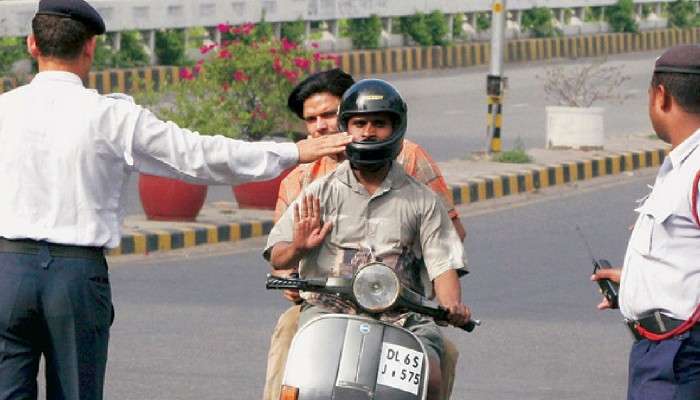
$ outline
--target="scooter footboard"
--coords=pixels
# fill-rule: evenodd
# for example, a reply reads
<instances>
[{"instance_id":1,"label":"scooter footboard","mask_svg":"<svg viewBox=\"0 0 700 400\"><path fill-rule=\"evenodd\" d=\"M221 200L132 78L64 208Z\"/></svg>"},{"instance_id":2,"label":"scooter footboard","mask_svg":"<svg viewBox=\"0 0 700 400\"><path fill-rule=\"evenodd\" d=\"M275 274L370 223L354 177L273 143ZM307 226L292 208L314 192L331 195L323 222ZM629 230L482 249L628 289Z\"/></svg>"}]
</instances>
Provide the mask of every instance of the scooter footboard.
<instances>
[{"instance_id":1,"label":"scooter footboard","mask_svg":"<svg viewBox=\"0 0 700 400\"><path fill-rule=\"evenodd\" d=\"M408 331L390 324L363 317L341 314L327 314L314 319L299 329L294 339L289 353L285 370L284 385L299 388L299 400L423 400L427 389L428 363L425 348L415 335Z\"/></svg>"}]
</instances>

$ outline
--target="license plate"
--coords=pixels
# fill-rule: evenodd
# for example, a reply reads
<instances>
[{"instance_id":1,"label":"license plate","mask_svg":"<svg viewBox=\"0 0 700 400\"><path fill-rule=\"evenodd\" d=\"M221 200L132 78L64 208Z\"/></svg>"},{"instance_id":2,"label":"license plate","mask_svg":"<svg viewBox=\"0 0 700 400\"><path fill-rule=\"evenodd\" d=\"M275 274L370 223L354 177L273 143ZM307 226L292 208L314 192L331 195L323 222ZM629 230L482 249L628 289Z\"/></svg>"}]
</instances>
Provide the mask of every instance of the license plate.
<instances>
[{"instance_id":1,"label":"license plate","mask_svg":"<svg viewBox=\"0 0 700 400\"><path fill-rule=\"evenodd\" d=\"M424 357L423 353L399 345L388 343L383 343L382 352L377 379L377 383L417 395L422 379L421 375L423 368Z\"/></svg>"}]
</instances>

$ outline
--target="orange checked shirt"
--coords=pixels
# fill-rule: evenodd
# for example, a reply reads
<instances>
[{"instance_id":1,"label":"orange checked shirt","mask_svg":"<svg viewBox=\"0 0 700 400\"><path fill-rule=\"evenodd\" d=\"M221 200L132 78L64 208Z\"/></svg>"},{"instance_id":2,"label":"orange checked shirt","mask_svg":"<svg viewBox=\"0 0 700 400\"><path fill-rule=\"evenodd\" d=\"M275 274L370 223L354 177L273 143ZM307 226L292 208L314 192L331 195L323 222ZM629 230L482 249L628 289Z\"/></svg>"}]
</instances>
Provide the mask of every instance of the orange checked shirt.
<instances>
[{"instance_id":1,"label":"orange checked shirt","mask_svg":"<svg viewBox=\"0 0 700 400\"><path fill-rule=\"evenodd\" d=\"M395 160L404 167L406 173L433 190L442 200L451 219L457 218L458 214L454 206L451 192L446 183L438 166L425 150L415 143L408 140L404 140L402 151ZM288 207L307 185L315 180L328 174L336 169L338 162L330 157L324 157L312 163L299 165L287 175L280 185L275 211L274 220L278 221Z\"/></svg>"}]
</instances>

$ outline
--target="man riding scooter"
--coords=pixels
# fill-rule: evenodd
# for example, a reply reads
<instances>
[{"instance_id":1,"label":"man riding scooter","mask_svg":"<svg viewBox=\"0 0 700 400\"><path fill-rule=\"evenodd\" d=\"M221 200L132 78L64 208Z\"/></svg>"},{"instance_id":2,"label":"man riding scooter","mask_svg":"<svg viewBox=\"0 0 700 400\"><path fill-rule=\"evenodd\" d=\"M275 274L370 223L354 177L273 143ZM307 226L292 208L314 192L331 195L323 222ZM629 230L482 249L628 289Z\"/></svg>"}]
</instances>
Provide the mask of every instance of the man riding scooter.
<instances>
[{"instance_id":1,"label":"man riding scooter","mask_svg":"<svg viewBox=\"0 0 700 400\"><path fill-rule=\"evenodd\" d=\"M428 293L433 283L438 302L449 311L448 321L457 326L466 325L470 315L469 309L461 302L461 291L456 271L463 266L463 248L442 203L431 190L407 175L395 160L400 150L407 123L405 102L389 83L379 80L363 80L352 86L343 97L339 112L339 125L353 136L354 142L347 147L347 159L334 172L312 183L287 211L270 233L265 253L274 268L284 269L299 264L301 277L351 277L359 266L373 260L382 261L394 270L403 284L420 293ZM443 349L442 336L433 319L418 314L398 311L383 314L381 319L404 327L418 336L429 353L430 374L428 386L428 399L439 399L441 377L439 362ZM351 305L332 295L305 293L300 322L300 326L319 315L327 313L358 313Z\"/></svg>"}]
</instances>

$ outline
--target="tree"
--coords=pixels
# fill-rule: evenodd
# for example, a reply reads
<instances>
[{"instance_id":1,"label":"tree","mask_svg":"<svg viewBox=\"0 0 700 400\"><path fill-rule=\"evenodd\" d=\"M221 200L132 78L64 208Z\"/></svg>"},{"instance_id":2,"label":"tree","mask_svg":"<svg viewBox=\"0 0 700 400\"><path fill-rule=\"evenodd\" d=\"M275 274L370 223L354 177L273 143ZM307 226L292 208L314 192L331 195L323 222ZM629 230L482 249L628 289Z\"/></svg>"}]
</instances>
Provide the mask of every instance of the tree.
<instances>
[{"instance_id":1,"label":"tree","mask_svg":"<svg viewBox=\"0 0 700 400\"><path fill-rule=\"evenodd\" d=\"M349 19L349 34L353 44L353 47L360 49L370 49L379 47L382 28L382 23L378 16L373 15L369 18Z\"/></svg>"},{"instance_id":2,"label":"tree","mask_svg":"<svg viewBox=\"0 0 700 400\"><path fill-rule=\"evenodd\" d=\"M638 32L638 27L635 18L634 0L619 0L616 4L607 8L605 14L608 21L614 32L631 32L633 33Z\"/></svg>"},{"instance_id":3,"label":"tree","mask_svg":"<svg viewBox=\"0 0 700 400\"><path fill-rule=\"evenodd\" d=\"M529 31L534 37L542 38L543 37L552 37L556 36L560 33L554 25L553 20L554 16L550 8L542 7L536 7L531 9L530 9L523 12L522 21L522 27Z\"/></svg>"},{"instance_id":4,"label":"tree","mask_svg":"<svg viewBox=\"0 0 700 400\"><path fill-rule=\"evenodd\" d=\"M26 48L25 42L20 38L7 37L5 38L0 38L0 75L5 75L10 73L14 63L24 58L29 58Z\"/></svg>"},{"instance_id":5,"label":"tree","mask_svg":"<svg viewBox=\"0 0 700 400\"><path fill-rule=\"evenodd\" d=\"M159 64L166 65L185 65L188 61L185 54L185 35L184 31L172 29L164 29L156 32L155 45L155 52L157 56Z\"/></svg>"},{"instance_id":6,"label":"tree","mask_svg":"<svg viewBox=\"0 0 700 400\"><path fill-rule=\"evenodd\" d=\"M694 26L696 21L695 3L688 0L677 0L668 4L668 18L670 27L682 28L686 28Z\"/></svg>"}]
</instances>

